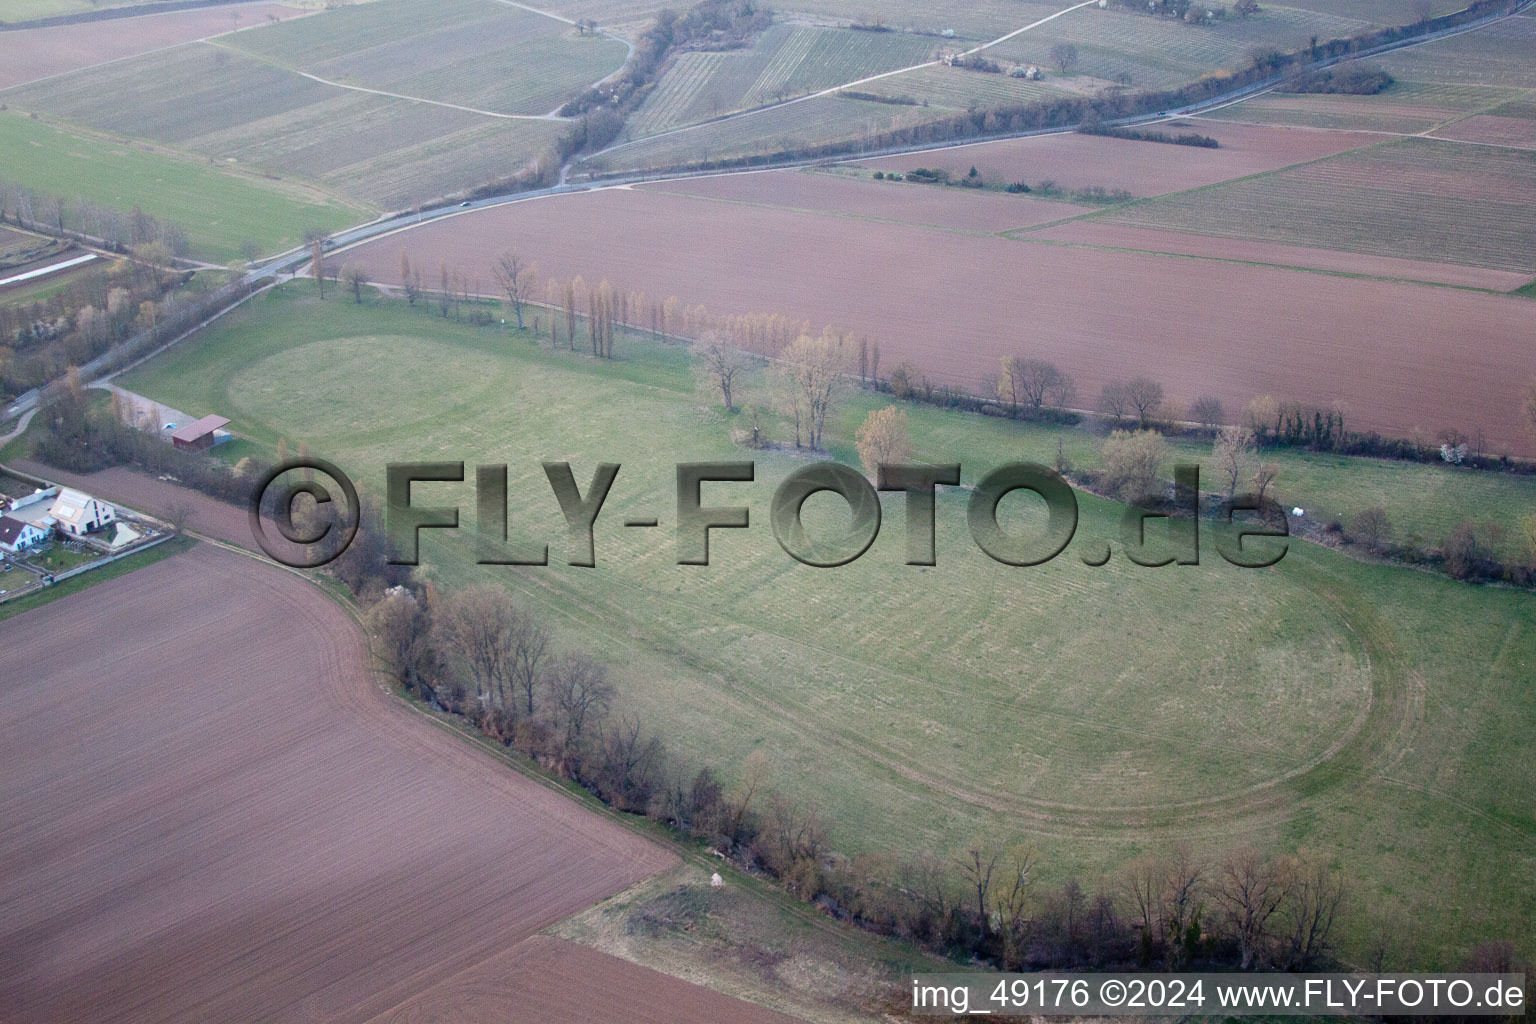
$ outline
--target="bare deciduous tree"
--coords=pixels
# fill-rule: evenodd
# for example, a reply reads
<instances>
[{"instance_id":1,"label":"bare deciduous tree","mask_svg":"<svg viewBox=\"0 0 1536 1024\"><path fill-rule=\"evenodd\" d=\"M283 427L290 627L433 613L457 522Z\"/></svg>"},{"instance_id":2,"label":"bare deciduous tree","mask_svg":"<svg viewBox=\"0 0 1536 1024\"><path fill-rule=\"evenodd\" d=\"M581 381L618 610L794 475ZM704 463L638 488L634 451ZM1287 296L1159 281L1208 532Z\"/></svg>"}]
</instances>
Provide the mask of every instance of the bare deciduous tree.
<instances>
[{"instance_id":1,"label":"bare deciduous tree","mask_svg":"<svg viewBox=\"0 0 1536 1024\"><path fill-rule=\"evenodd\" d=\"M1136 412L1141 426L1145 429L1164 401L1164 390L1161 384L1147 377L1137 377L1125 384L1125 398L1128 406Z\"/></svg>"},{"instance_id":2,"label":"bare deciduous tree","mask_svg":"<svg viewBox=\"0 0 1536 1024\"><path fill-rule=\"evenodd\" d=\"M1255 496L1262 503L1268 490L1278 474L1280 468L1274 463L1262 463L1255 472L1252 479Z\"/></svg>"},{"instance_id":3,"label":"bare deciduous tree","mask_svg":"<svg viewBox=\"0 0 1536 1024\"><path fill-rule=\"evenodd\" d=\"M604 715L610 707L614 691L603 666L587 655L580 653L568 653L557 657L551 665L549 680L554 725L560 734L563 749L568 753L574 750L588 727Z\"/></svg>"},{"instance_id":4,"label":"bare deciduous tree","mask_svg":"<svg viewBox=\"0 0 1536 1024\"><path fill-rule=\"evenodd\" d=\"M1262 443L1267 432L1275 428L1278 419L1280 407L1278 402L1271 396L1263 395L1252 399L1245 410L1247 424L1254 433L1256 442Z\"/></svg>"},{"instance_id":5,"label":"bare deciduous tree","mask_svg":"<svg viewBox=\"0 0 1536 1024\"><path fill-rule=\"evenodd\" d=\"M1295 972L1312 969L1326 958L1329 952L1332 930L1346 896L1345 885L1323 862L1308 860L1304 855L1292 868L1293 875L1286 913L1289 925L1287 937L1286 968Z\"/></svg>"},{"instance_id":6,"label":"bare deciduous tree","mask_svg":"<svg viewBox=\"0 0 1536 1024\"><path fill-rule=\"evenodd\" d=\"M906 411L894 405L871 411L856 432L855 446L864 468L869 475L877 474L879 465L893 465L905 462L911 453Z\"/></svg>"},{"instance_id":7,"label":"bare deciduous tree","mask_svg":"<svg viewBox=\"0 0 1536 1024\"><path fill-rule=\"evenodd\" d=\"M1071 379L1052 363L1041 359L1006 356L1002 358L1002 375L999 381L999 395L1016 410L1020 403L1027 403L1030 408L1037 412L1047 403L1058 406L1066 404L1072 389Z\"/></svg>"},{"instance_id":8,"label":"bare deciduous tree","mask_svg":"<svg viewBox=\"0 0 1536 1024\"><path fill-rule=\"evenodd\" d=\"M1288 898L1292 879L1289 864L1263 857L1250 846L1231 852L1217 871L1212 887L1212 896L1224 914L1232 935L1237 939L1242 970L1249 970L1266 957L1271 922Z\"/></svg>"},{"instance_id":9,"label":"bare deciduous tree","mask_svg":"<svg viewBox=\"0 0 1536 1024\"><path fill-rule=\"evenodd\" d=\"M731 346L715 331L707 331L695 347L695 353L701 372L712 387L719 389L725 410L729 413L735 413L739 387L738 383L748 366L748 357L741 351Z\"/></svg>"},{"instance_id":10,"label":"bare deciduous tree","mask_svg":"<svg viewBox=\"0 0 1536 1024\"><path fill-rule=\"evenodd\" d=\"M821 336L801 335L785 350L778 368L779 396L783 412L792 420L797 447L806 446L816 450L822 447L825 421L845 383L846 358L841 338L825 330Z\"/></svg>"},{"instance_id":11,"label":"bare deciduous tree","mask_svg":"<svg viewBox=\"0 0 1536 1024\"><path fill-rule=\"evenodd\" d=\"M961 876L970 892L974 893L976 900L976 909L979 925L984 935L988 927L990 898L994 874L1001 856L998 849L990 849L980 838L968 845L956 860Z\"/></svg>"},{"instance_id":12,"label":"bare deciduous tree","mask_svg":"<svg viewBox=\"0 0 1536 1024\"><path fill-rule=\"evenodd\" d=\"M401 588L389 594L372 606L365 615L365 626L373 644L373 653L387 673L408 690L415 688L421 683L426 662L428 643L428 618L415 597Z\"/></svg>"},{"instance_id":13,"label":"bare deciduous tree","mask_svg":"<svg viewBox=\"0 0 1536 1024\"><path fill-rule=\"evenodd\" d=\"M442 648L476 686L481 703L504 709L510 707L508 692L512 683L516 639L524 617L505 590L492 584L478 584L450 594L443 599L437 609L434 622Z\"/></svg>"},{"instance_id":14,"label":"bare deciduous tree","mask_svg":"<svg viewBox=\"0 0 1536 1024\"><path fill-rule=\"evenodd\" d=\"M1130 407L1125 383L1121 381L1111 381L1102 386L1097 408L1099 412L1116 423L1120 422L1125 416Z\"/></svg>"},{"instance_id":15,"label":"bare deciduous tree","mask_svg":"<svg viewBox=\"0 0 1536 1024\"><path fill-rule=\"evenodd\" d=\"M524 329L523 307L532 297L537 272L536 267L525 260L518 254L511 251L504 251L497 259L492 268L493 275L513 312L519 329Z\"/></svg>"},{"instance_id":16,"label":"bare deciduous tree","mask_svg":"<svg viewBox=\"0 0 1536 1024\"><path fill-rule=\"evenodd\" d=\"M171 528L174 534L179 535L183 533L194 514L194 510L190 504L183 502L176 502L167 507L162 517Z\"/></svg>"},{"instance_id":17,"label":"bare deciduous tree","mask_svg":"<svg viewBox=\"0 0 1536 1024\"><path fill-rule=\"evenodd\" d=\"M1153 493L1158 487L1163 466L1167 458L1167 447L1162 434L1149 430L1133 431L1116 430L1105 440L1101 453L1104 469L1104 487L1111 493L1128 500L1136 500Z\"/></svg>"},{"instance_id":18,"label":"bare deciduous tree","mask_svg":"<svg viewBox=\"0 0 1536 1024\"><path fill-rule=\"evenodd\" d=\"M1167 868L1156 856L1144 855L1127 864L1122 875L1121 890L1133 911L1142 934L1143 950L1149 955L1153 946L1162 940L1166 919L1163 902L1167 889Z\"/></svg>"},{"instance_id":19,"label":"bare deciduous tree","mask_svg":"<svg viewBox=\"0 0 1536 1024\"><path fill-rule=\"evenodd\" d=\"M355 264L349 264L343 270L341 275L343 283L353 296L355 304L361 304L364 289L371 283L368 275L365 269Z\"/></svg>"},{"instance_id":20,"label":"bare deciduous tree","mask_svg":"<svg viewBox=\"0 0 1536 1024\"><path fill-rule=\"evenodd\" d=\"M1199 424L1203 429L1212 430L1221 424L1223 413L1223 406L1219 399L1208 395L1197 398L1188 408L1187 415L1190 420Z\"/></svg>"},{"instance_id":21,"label":"bare deciduous tree","mask_svg":"<svg viewBox=\"0 0 1536 1024\"><path fill-rule=\"evenodd\" d=\"M1360 511L1353 519L1353 531L1359 541L1372 551L1378 551L1390 541L1392 529L1386 508L1374 507Z\"/></svg>"},{"instance_id":22,"label":"bare deciduous tree","mask_svg":"<svg viewBox=\"0 0 1536 1024\"><path fill-rule=\"evenodd\" d=\"M1182 843L1176 846L1166 861L1162 902L1170 958L1176 960L1182 958L1183 952L1182 942L1194 926L1198 918L1205 882L1205 868L1189 846Z\"/></svg>"},{"instance_id":23,"label":"bare deciduous tree","mask_svg":"<svg viewBox=\"0 0 1536 1024\"><path fill-rule=\"evenodd\" d=\"M1077 65L1079 57L1078 49L1074 44L1066 42L1056 44L1051 47L1050 54L1053 63L1062 74L1067 74Z\"/></svg>"},{"instance_id":24,"label":"bare deciduous tree","mask_svg":"<svg viewBox=\"0 0 1536 1024\"><path fill-rule=\"evenodd\" d=\"M323 236L312 239L309 244L311 259L311 273L316 286L319 298L324 300L324 250L325 240Z\"/></svg>"},{"instance_id":25,"label":"bare deciduous tree","mask_svg":"<svg viewBox=\"0 0 1536 1024\"><path fill-rule=\"evenodd\" d=\"M1212 454L1218 476L1226 485L1227 498L1230 503L1235 493L1239 482L1248 476L1251 464L1256 452L1253 430L1245 426L1227 426L1219 429L1214 440Z\"/></svg>"}]
</instances>

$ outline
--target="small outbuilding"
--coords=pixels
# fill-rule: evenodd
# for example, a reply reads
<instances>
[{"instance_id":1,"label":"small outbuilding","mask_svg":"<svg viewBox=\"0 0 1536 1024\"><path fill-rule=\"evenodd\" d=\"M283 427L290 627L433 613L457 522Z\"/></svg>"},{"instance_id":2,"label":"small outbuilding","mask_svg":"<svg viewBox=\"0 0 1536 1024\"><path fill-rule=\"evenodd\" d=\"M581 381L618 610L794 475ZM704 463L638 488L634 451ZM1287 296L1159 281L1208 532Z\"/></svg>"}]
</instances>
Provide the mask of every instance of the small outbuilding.
<instances>
[{"instance_id":1,"label":"small outbuilding","mask_svg":"<svg viewBox=\"0 0 1536 1024\"><path fill-rule=\"evenodd\" d=\"M109 503L74 489L65 488L60 491L49 512L61 533L74 537L82 537L115 521L115 508Z\"/></svg>"},{"instance_id":2,"label":"small outbuilding","mask_svg":"<svg viewBox=\"0 0 1536 1024\"><path fill-rule=\"evenodd\" d=\"M212 447L229 436L223 429L230 421L226 418L216 415L208 415L194 422L177 427L171 434L173 446L179 450L192 451L201 451Z\"/></svg>"},{"instance_id":3,"label":"small outbuilding","mask_svg":"<svg viewBox=\"0 0 1536 1024\"><path fill-rule=\"evenodd\" d=\"M33 549L43 544L49 536L49 531L34 524L7 516L0 516L0 549L10 554L16 554Z\"/></svg>"}]
</instances>

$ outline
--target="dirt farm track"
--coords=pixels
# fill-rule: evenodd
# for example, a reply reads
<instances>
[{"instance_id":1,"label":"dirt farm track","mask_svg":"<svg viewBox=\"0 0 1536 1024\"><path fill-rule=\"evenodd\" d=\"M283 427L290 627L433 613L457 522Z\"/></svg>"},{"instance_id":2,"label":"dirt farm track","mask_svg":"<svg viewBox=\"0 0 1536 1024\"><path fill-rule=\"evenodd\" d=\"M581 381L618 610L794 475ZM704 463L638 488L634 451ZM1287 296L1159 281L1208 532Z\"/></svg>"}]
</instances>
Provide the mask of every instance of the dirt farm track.
<instances>
[{"instance_id":1,"label":"dirt farm track","mask_svg":"<svg viewBox=\"0 0 1536 1024\"><path fill-rule=\"evenodd\" d=\"M430 723L373 684L365 669L361 633L343 611L307 582L238 554L205 545L0 623L0 750L5 750L0 821L0 1021L391 1021L742 1020L766 1024L783 1018L622 961L536 935L544 927L673 863L673 855L497 763ZM558 1009L560 995L580 991L585 999L575 1017Z\"/></svg>"}]
</instances>

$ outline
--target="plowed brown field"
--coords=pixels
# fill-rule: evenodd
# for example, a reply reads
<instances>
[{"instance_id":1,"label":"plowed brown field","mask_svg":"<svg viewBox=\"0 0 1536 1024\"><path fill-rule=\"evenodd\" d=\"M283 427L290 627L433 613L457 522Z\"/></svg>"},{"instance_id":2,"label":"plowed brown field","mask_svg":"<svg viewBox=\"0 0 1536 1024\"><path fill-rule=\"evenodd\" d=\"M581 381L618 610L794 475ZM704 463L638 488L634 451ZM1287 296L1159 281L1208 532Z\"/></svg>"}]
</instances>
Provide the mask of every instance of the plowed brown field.
<instances>
[{"instance_id":1,"label":"plowed brown field","mask_svg":"<svg viewBox=\"0 0 1536 1024\"><path fill-rule=\"evenodd\" d=\"M305 14L301 9L277 3L259 3L151 14L134 17L13 31L0 33L0 89L195 40Z\"/></svg>"},{"instance_id":2,"label":"plowed brown field","mask_svg":"<svg viewBox=\"0 0 1536 1024\"><path fill-rule=\"evenodd\" d=\"M547 276L583 278L707 305L717 313L774 312L866 333L879 340L885 368L909 357L933 375L974 387L999 368L999 355L1021 353L1053 360L1075 377L1079 394L1091 402L1106 381L1151 374L1178 398L1211 393L1237 411L1259 394L1323 405L1342 400L1354 427L1405 436L1414 429L1484 429L1495 451L1530 452L1520 424L1520 389L1531 374L1529 300L1412 284L1352 279L1273 267L1201 263L1170 256L1044 245L881 222L858 223L808 212L706 201L640 189L612 189L540 199L449 218L373 241L337 259L364 264L375 281L398 284L401 249L417 267L445 262L490 281L490 261L512 243ZM1131 142L1155 150L1184 148Z\"/></svg>"},{"instance_id":3,"label":"plowed brown field","mask_svg":"<svg viewBox=\"0 0 1536 1024\"><path fill-rule=\"evenodd\" d=\"M204 546L0 623L0 745L5 761L0 803L0 1015L7 1021L367 1021L519 944L547 925L670 864L673 856L486 757L400 704L368 680L361 633L342 611L308 583L237 554ZM623 994L640 1005L677 983L659 981ZM555 984L524 965L521 982L533 988ZM486 1016L467 1011L444 1018L481 1022ZM593 986L609 983L594 966Z\"/></svg>"},{"instance_id":4,"label":"plowed brown field","mask_svg":"<svg viewBox=\"0 0 1536 1024\"><path fill-rule=\"evenodd\" d=\"M1436 137L1524 149L1536 149L1536 119L1508 117L1489 115L1474 115L1437 130L1432 134Z\"/></svg>"},{"instance_id":5,"label":"plowed brown field","mask_svg":"<svg viewBox=\"0 0 1536 1024\"><path fill-rule=\"evenodd\" d=\"M1026 238L1259 263L1512 292L1533 280L1531 275L1508 271L1289 245L1246 239L1235 239L1111 223L1098 219L1080 219L1030 232Z\"/></svg>"},{"instance_id":6,"label":"plowed brown field","mask_svg":"<svg viewBox=\"0 0 1536 1024\"><path fill-rule=\"evenodd\" d=\"M186 525L190 531L253 550L256 548L245 509L131 469L116 467L89 474L72 473L25 459L15 461L17 469L117 502L153 515L166 516L176 505L185 506L191 513Z\"/></svg>"},{"instance_id":7,"label":"plowed brown field","mask_svg":"<svg viewBox=\"0 0 1536 1024\"><path fill-rule=\"evenodd\" d=\"M534 936L501 954L447 980L379 1018L370 1024L447 1024L451 1022L496 1022L500 1024L591 1024L596 1021L647 1024L792 1024L791 1018L719 994L598 951L546 936Z\"/></svg>"},{"instance_id":8,"label":"plowed brown field","mask_svg":"<svg viewBox=\"0 0 1536 1024\"><path fill-rule=\"evenodd\" d=\"M637 187L650 191L749 204L988 233L1036 225L1088 212L1084 207L1021 196L967 190L964 194L944 187L901 182L882 183L797 171L772 171L660 182Z\"/></svg>"}]
</instances>

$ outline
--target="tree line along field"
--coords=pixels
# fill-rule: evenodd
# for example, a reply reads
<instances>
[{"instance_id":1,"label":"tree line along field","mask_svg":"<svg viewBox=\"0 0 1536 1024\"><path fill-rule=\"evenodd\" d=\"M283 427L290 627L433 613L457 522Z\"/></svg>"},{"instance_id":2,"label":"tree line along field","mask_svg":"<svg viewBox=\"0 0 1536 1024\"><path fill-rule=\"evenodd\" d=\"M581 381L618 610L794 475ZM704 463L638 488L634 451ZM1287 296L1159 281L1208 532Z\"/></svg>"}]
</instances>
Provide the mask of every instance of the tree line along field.
<instances>
[{"instance_id":1,"label":"tree line along field","mask_svg":"<svg viewBox=\"0 0 1536 1024\"><path fill-rule=\"evenodd\" d=\"M1324 408L1343 401L1355 426L1406 438L1413 430L1482 429L1495 452L1526 453L1530 445L1520 421L1520 390L1530 373L1523 328L1530 309L1522 298L1222 260L1203 260L1114 249L1030 243L1028 230L997 237L871 219L850 232L827 214L780 205L778 179L798 172L735 174L737 203L672 194L667 184L579 193L466 214L373 241L346 255L379 281L398 283L402 247L417 266L434 267L442 260L490 282L489 261L511 242L549 278L597 280L706 307L721 315L768 313L860 331L879 341L887 369L906 359L935 379L973 389L998 370L1000 356L1021 351L1055 362L1074 377L1085 404L1094 401L1105 382L1151 372L1175 395L1211 394L1236 411L1261 393ZM864 180L862 189L888 190L923 186ZM944 190L954 204L976 198L970 190ZM1463 340L1455 351L1440 342L1451 335ZM639 251L628 240L640 237L648 243Z\"/></svg>"},{"instance_id":2,"label":"tree line along field","mask_svg":"<svg viewBox=\"0 0 1536 1024\"><path fill-rule=\"evenodd\" d=\"M471 535L424 541L425 573L447 587L493 578L541 610L565 642L591 647L617 674L623 699L684 755L733 773L751 750L767 753L775 787L820 805L840 851L951 852L978 832L1039 844L1054 877L1107 873L1132 854L1179 840L1307 847L1335 860L1370 907L1423 921L1427 953L1491 934L1529 933L1534 896L1519 883L1532 809L1519 780L1531 710L1521 688L1533 651L1526 596L1356 562L1299 541L1275 570L1247 571L1212 565L1154 572L1117 561L1095 570L1069 555L1036 570L1013 570L987 561L965 535L963 494L940 497L937 567L901 566L901 506L888 497L882 535L864 559L835 571L798 566L776 547L764 519L772 486L803 459L731 445L731 424L695 386L683 350L625 338L611 365L535 347L526 334L458 327L428 310L316 302L292 285L134 373L125 386L194 413L220 407L260 444L305 443L376 491L387 460L448 457L509 464L514 539L549 539L551 567L501 572L474 567ZM754 529L715 536L708 569L674 566L671 538L622 530L625 516L659 513L668 526L675 461L756 458L757 482L709 491L709 500L751 505ZM1048 457L1041 435L998 421L917 409L913 422L916 459L963 462L968 482L1002 460ZM537 462L549 457L624 465L597 531L598 570L564 567L564 529ZM1119 507L1080 493L1082 542L1117 536ZM834 454L846 459L853 426L880 398L852 397L830 430ZM422 500L472 502L471 487L426 485ZM840 517L814 501L806 507L811 530L837 529ZM1011 530L1032 521L1023 507L1005 510ZM368 410L394 409L389 425Z\"/></svg>"},{"instance_id":3,"label":"tree line along field","mask_svg":"<svg viewBox=\"0 0 1536 1024\"><path fill-rule=\"evenodd\" d=\"M125 211L137 207L158 218L177 223L187 231L195 257L222 263L236 258L242 240L254 240L264 252L279 252L302 242L304 232L315 225L331 231L370 218L375 212L371 207L341 199L298 182L278 182L254 175L229 173L201 161L97 135L71 131L9 111L0 112L0 147L7 155L1 176L65 198L68 202L79 196Z\"/></svg>"},{"instance_id":4,"label":"tree line along field","mask_svg":"<svg viewBox=\"0 0 1536 1024\"><path fill-rule=\"evenodd\" d=\"M7 105L112 136L142 139L223 166L312 183L373 209L400 209L513 175L553 146L568 125L542 117L561 101L621 66L624 45L605 37L584 36L562 22L490 0L463 0L427 8L394 0L380 0L120 61L0 93ZM359 89L381 89L414 99L377 95ZM304 76L300 71L341 82L336 86Z\"/></svg>"}]
</instances>

